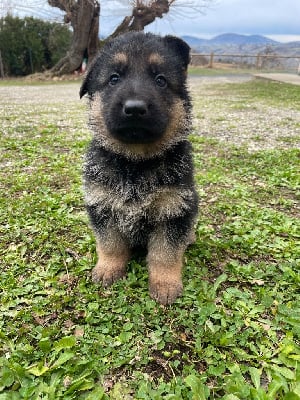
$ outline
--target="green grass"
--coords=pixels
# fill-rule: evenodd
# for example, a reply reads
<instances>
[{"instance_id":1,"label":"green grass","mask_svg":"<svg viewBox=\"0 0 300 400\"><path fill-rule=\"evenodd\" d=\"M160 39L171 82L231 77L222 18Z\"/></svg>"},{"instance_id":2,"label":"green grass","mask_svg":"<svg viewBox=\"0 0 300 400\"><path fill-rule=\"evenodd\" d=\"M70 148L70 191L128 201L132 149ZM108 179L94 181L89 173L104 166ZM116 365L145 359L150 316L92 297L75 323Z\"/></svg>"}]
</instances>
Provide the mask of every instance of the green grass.
<instances>
[{"instance_id":1,"label":"green grass","mask_svg":"<svg viewBox=\"0 0 300 400\"><path fill-rule=\"evenodd\" d=\"M43 86L51 84L52 85L57 85L74 84L74 82L79 82L84 78L81 76L73 76L75 75L69 77L72 79L65 78L61 80L56 78L52 79L38 80L40 79L34 78L30 79L25 77L15 78L4 79L0 79L0 89L1 87L22 86Z\"/></svg>"},{"instance_id":2,"label":"green grass","mask_svg":"<svg viewBox=\"0 0 300 400\"><path fill-rule=\"evenodd\" d=\"M214 63L213 69L206 66L189 66L189 75L194 76L219 76L242 75L250 75L264 73L270 73L270 69L257 69L253 66L241 66L237 64L228 64L227 68L223 66L218 65L218 63ZM274 70L273 73L286 73L284 74L296 73L293 71L287 72L284 70ZM206 57L207 59L210 57Z\"/></svg>"},{"instance_id":3,"label":"green grass","mask_svg":"<svg viewBox=\"0 0 300 400\"><path fill-rule=\"evenodd\" d=\"M91 282L90 272L95 262L95 243L84 211L81 186L81 171L82 159L88 139L84 126L84 106L74 105L68 123L60 125L61 115L57 115L57 122L47 122L47 112L40 104L40 117L32 121L20 113L11 118L11 127L2 129L1 137L0 180L1 289L0 350L0 400L38 399L149 399L300 400L300 310L299 291L300 283L299 164L300 154L298 149L258 151L254 153L195 135L191 137L195 152L196 177L201 201L196 243L185 253L184 296L168 307L160 306L149 298L146 267L144 260L133 260L129 265L127 278L105 290ZM254 82L222 86L222 99L226 103L228 94L243 93L253 105L256 101L297 109L300 102L299 90L287 85Z\"/></svg>"},{"instance_id":4,"label":"green grass","mask_svg":"<svg viewBox=\"0 0 300 400\"><path fill-rule=\"evenodd\" d=\"M254 73L254 70L249 68L247 69L240 68L236 67L224 69L225 68L211 68L194 66L190 66L188 70L189 71L189 75L193 77L193 76L197 77L198 76L218 76L235 75L239 74L244 75L249 75Z\"/></svg>"},{"instance_id":5,"label":"green grass","mask_svg":"<svg viewBox=\"0 0 300 400\"><path fill-rule=\"evenodd\" d=\"M258 101L264 101L268 104L272 106L288 107L296 110L300 110L300 93L299 86L295 85L281 83L265 80L265 81L253 83L253 81L249 81L243 85L235 84L228 86L225 92L229 93L229 91L235 92L242 96L244 101L250 101L250 104L254 104Z\"/></svg>"}]
</instances>

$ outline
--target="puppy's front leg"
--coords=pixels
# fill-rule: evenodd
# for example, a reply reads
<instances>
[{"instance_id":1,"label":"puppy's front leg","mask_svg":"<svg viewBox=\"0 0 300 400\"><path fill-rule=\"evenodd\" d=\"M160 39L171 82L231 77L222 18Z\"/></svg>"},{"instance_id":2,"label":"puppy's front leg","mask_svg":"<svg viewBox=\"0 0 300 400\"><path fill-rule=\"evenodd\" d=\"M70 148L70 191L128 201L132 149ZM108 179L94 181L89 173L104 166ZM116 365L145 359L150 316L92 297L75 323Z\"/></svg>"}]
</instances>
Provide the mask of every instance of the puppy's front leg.
<instances>
[{"instance_id":1,"label":"puppy's front leg","mask_svg":"<svg viewBox=\"0 0 300 400\"><path fill-rule=\"evenodd\" d=\"M171 245L166 238L164 230L157 232L151 237L149 242L147 259L149 272L149 288L150 296L155 300L164 305L170 304L174 302L176 298L182 294L183 287L182 282L182 276L183 256L186 246L182 244L178 244L178 246Z\"/></svg>"},{"instance_id":2,"label":"puppy's front leg","mask_svg":"<svg viewBox=\"0 0 300 400\"><path fill-rule=\"evenodd\" d=\"M96 265L92 271L92 280L95 282L102 282L104 287L108 287L117 280L122 278L126 273L126 266L128 261L130 257L130 253L128 247L121 237L115 234L113 239L108 241L102 238L97 238L97 250L98 260Z\"/></svg>"}]
</instances>

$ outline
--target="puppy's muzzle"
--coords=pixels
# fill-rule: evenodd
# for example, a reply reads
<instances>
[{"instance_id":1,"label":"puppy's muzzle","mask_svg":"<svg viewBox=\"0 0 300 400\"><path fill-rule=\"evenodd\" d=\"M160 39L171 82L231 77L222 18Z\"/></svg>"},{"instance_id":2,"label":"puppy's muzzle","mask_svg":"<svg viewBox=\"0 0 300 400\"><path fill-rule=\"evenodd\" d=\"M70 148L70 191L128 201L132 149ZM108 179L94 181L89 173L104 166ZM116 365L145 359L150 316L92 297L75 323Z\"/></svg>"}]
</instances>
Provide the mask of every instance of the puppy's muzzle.
<instances>
[{"instance_id":1,"label":"puppy's muzzle","mask_svg":"<svg viewBox=\"0 0 300 400\"><path fill-rule=\"evenodd\" d=\"M113 115L117 117L110 119L109 129L112 135L120 141L125 143L134 144L143 144L152 143L160 139L166 128L167 121L159 113L151 101L149 101L140 97L128 97L119 102L117 106L116 111Z\"/></svg>"}]
</instances>

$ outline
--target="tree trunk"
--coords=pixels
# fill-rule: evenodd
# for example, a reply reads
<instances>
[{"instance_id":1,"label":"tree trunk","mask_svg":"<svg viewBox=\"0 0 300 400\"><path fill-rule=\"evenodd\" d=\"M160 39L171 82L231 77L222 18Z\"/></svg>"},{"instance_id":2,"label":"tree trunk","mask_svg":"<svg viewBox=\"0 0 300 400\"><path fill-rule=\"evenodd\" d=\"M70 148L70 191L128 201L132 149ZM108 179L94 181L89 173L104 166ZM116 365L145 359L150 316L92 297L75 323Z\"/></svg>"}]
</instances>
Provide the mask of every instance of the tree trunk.
<instances>
[{"instance_id":1,"label":"tree trunk","mask_svg":"<svg viewBox=\"0 0 300 400\"><path fill-rule=\"evenodd\" d=\"M64 19L66 23L70 22L73 29L72 43L68 52L51 70L52 75L59 75L71 73L80 68L83 60L86 56L90 62L97 52L98 44L99 18L100 10L100 6L97 0L48 0L49 4L54 7L57 7L66 12Z\"/></svg>"}]
</instances>

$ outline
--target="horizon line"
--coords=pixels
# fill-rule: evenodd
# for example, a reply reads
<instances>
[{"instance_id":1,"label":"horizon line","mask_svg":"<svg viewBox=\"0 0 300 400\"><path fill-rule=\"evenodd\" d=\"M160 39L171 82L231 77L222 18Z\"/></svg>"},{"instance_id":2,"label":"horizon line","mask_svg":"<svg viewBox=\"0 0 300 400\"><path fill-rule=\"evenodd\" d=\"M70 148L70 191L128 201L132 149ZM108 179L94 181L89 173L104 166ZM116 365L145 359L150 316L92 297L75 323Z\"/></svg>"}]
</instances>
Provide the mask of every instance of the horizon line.
<instances>
[{"instance_id":1,"label":"horizon line","mask_svg":"<svg viewBox=\"0 0 300 400\"><path fill-rule=\"evenodd\" d=\"M258 36L267 38L273 40L277 42L282 43L300 42L300 35L284 34L269 34L251 33L247 33L227 32L222 33L209 34L205 33L200 34L196 33L188 33L180 34L180 36L187 36L194 37L198 39L204 39L209 40L219 36L224 35L230 34L244 36L249 37L254 36Z\"/></svg>"}]
</instances>

